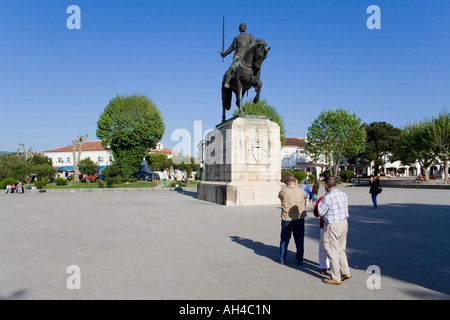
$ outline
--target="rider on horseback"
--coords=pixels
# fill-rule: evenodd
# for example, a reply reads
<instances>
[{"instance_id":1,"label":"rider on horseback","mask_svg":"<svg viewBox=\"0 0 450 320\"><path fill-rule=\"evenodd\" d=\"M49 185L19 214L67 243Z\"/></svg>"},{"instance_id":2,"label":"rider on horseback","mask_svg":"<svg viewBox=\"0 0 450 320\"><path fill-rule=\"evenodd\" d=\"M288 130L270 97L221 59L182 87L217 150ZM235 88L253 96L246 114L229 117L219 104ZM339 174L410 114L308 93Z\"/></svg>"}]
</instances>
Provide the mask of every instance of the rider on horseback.
<instances>
[{"instance_id":1,"label":"rider on horseback","mask_svg":"<svg viewBox=\"0 0 450 320\"><path fill-rule=\"evenodd\" d=\"M229 49L224 52L220 53L223 58L235 50L234 56L233 58L233 62L231 66L226 73L226 77L224 85L225 88L231 88L229 83L233 73L234 73L239 63L239 59L244 56L244 55L247 50L252 44L255 41L252 35L246 33L246 24L242 23L239 27L240 34L236 37L234 39Z\"/></svg>"}]
</instances>

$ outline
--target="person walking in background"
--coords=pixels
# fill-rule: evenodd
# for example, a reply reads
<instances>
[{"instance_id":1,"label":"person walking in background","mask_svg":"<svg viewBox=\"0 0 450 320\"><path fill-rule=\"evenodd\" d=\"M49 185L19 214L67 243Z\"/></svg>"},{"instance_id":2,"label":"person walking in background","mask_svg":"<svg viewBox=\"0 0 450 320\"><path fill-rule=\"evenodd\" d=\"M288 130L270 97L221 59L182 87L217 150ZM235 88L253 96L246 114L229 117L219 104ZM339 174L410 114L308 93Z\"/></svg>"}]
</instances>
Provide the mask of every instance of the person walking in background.
<instances>
[{"instance_id":1,"label":"person walking in background","mask_svg":"<svg viewBox=\"0 0 450 320\"><path fill-rule=\"evenodd\" d=\"M324 283L339 285L343 280L352 278L350 271L346 254L346 250L348 227L347 217L349 217L348 208L348 198L346 194L336 188L337 185L335 176L329 176L325 178L325 186L326 194L318 205L318 214L323 217L324 223L324 235L323 239L325 251L330 263L331 271L331 278L322 280Z\"/></svg>"},{"instance_id":2,"label":"person walking in background","mask_svg":"<svg viewBox=\"0 0 450 320\"><path fill-rule=\"evenodd\" d=\"M302 188L305 192L306 193L305 200L305 204L307 210L309 203L309 198L312 190L308 183L308 180L305 180L305 182L302 186Z\"/></svg>"},{"instance_id":3,"label":"person walking in background","mask_svg":"<svg viewBox=\"0 0 450 320\"><path fill-rule=\"evenodd\" d=\"M320 273L323 275L326 275L329 268L329 261L328 259L325 251L323 239L324 231L325 224L322 216L319 215L318 210L318 205L323 198L325 196L321 196L315 203L314 207L313 212L315 216L320 218L319 227L320 236L319 249L318 255L319 257L319 264L321 271Z\"/></svg>"},{"instance_id":4,"label":"person walking in background","mask_svg":"<svg viewBox=\"0 0 450 320\"><path fill-rule=\"evenodd\" d=\"M296 247L296 258L297 264L302 264L304 252L304 236L306 211L305 200L306 192L298 186L298 180L292 175L288 175L286 178L286 186L281 189L278 196L281 201L281 229L279 255L278 262L281 264L285 264L288 248L288 246L292 233L293 235Z\"/></svg>"},{"instance_id":5,"label":"person walking in background","mask_svg":"<svg viewBox=\"0 0 450 320\"><path fill-rule=\"evenodd\" d=\"M315 178L313 187L311 193L311 198L313 205L313 209L314 207L315 209L316 203L318 200L318 194L320 187L319 179Z\"/></svg>"},{"instance_id":6,"label":"person walking in background","mask_svg":"<svg viewBox=\"0 0 450 320\"><path fill-rule=\"evenodd\" d=\"M376 209L377 207L377 197L381 192L380 180L378 176L375 179L372 177L370 182L369 183L370 187L369 192L371 194L371 198L373 203L373 208Z\"/></svg>"}]
</instances>

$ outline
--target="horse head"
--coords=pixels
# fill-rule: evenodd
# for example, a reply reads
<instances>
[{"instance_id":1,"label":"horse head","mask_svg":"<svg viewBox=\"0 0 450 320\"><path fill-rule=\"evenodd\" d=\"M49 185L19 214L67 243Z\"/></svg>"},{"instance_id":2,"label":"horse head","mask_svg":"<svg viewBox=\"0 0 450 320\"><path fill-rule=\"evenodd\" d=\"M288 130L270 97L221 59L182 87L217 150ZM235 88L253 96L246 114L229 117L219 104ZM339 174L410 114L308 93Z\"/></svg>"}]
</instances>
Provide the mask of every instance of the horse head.
<instances>
[{"instance_id":1,"label":"horse head","mask_svg":"<svg viewBox=\"0 0 450 320\"><path fill-rule=\"evenodd\" d=\"M250 66L254 69L260 69L263 61L267 58L268 52L271 48L269 47L268 46L264 40L260 38L256 39L251 46L246 52L244 56L244 60L248 66Z\"/></svg>"}]
</instances>

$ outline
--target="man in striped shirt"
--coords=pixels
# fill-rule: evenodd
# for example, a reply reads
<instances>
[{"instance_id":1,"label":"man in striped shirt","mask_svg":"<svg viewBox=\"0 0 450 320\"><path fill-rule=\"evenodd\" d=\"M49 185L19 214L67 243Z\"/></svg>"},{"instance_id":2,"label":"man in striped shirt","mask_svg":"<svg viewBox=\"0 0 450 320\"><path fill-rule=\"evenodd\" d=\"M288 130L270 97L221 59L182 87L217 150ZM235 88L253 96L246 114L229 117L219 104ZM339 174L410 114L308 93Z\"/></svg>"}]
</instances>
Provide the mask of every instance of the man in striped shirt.
<instances>
[{"instance_id":1,"label":"man in striped shirt","mask_svg":"<svg viewBox=\"0 0 450 320\"><path fill-rule=\"evenodd\" d=\"M349 217L348 210L348 199L346 194L336 188L336 176L328 176L325 180L325 186L326 194L318 206L318 214L322 216L325 223L325 229L323 238L325 250L330 262L331 272L331 279L324 279L324 283L339 285L343 280L351 278L349 267L346 254L346 247L348 228L347 218Z\"/></svg>"}]
</instances>

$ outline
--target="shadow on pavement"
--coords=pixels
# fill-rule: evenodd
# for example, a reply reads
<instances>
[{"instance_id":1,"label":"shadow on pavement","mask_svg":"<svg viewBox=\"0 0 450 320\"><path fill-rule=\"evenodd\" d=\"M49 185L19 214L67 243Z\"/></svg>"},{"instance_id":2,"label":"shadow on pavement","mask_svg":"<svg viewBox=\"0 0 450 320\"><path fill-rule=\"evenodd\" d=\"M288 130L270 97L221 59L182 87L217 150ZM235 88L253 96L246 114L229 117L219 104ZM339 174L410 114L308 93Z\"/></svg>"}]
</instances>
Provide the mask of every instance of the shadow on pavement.
<instances>
[{"instance_id":1,"label":"shadow on pavement","mask_svg":"<svg viewBox=\"0 0 450 320\"><path fill-rule=\"evenodd\" d=\"M450 296L450 238L449 234L450 220L449 206L442 205L406 204L384 204L373 210L371 206L350 206L349 230L347 248L347 254L350 267L359 270L367 270L369 266L374 265L380 267L381 275L393 278L445 294ZM230 236L231 240L254 251L255 254L265 257L274 261L278 255L278 247L237 236ZM285 265L307 273L320 278L318 262L305 259L303 265L299 266L294 263ZM306 218L305 236L317 240L319 236L319 220L315 218ZM288 255L292 257L294 253L289 250Z\"/></svg>"},{"instance_id":2,"label":"shadow on pavement","mask_svg":"<svg viewBox=\"0 0 450 320\"><path fill-rule=\"evenodd\" d=\"M370 265L379 265L382 275L418 285L450 296L450 238L449 234L450 220L450 206L427 204L405 204L392 203L379 205L376 210L370 205L349 206L349 230L347 248L347 254L350 267L354 269L366 271ZM306 219L305 236L319 241L319 219L314 217Z\"/></svg>"},{"instance_id":3,"label":"shadow on pavement","mask_svg":"<svg viewBox=\"0 0 450 320\"><path fill-rule=\"evenodd\" d=\"M6 296L2 295L0 295L0 300L15 300L24 299L25 296L27 292L26 290L18 290Z\"/></svg>"},{"instance_id":4,"label":"shadow on pavement","mask_svg":"<svg viewBox=\"0 0 450 320\"><path fill-rule=\"evenodd\" d=\"M175 191L180 194L191 197L196 199L197 197L197 192L195 191L190 191L184 190L181 188L176 188Z\"/></svg>"},{"instance_id":5,"label":"shadow on pavement","mask_svg":"<svg viewBox=\"0 0 450 320\"><path fill-rule=\"evenodd\" d=\"M449 251L450 239L449 235L450 217L449 206L428 204L384 204L375 209L370 206L350 206L349 231L347 249L348 260L351 268L366 270L368 266L373 265L379 266L383 275L414 284L449 295L450 291L450 256Z\"/></svg>"},{"instance_id":6,"label":"shadow on pavement","mask_svg":"<svg viewBox=\"0 0 450 320\"><path fill-rule=\"evenodd\" d=\"M261 242L256 241L238 236L230 236L231 241L239 244L249 249L254 251L254 253L258 255L269 259L277 263L276 261L278 254L279 248L275 246L265 244ZM308 274L321 279L325 278L318 272L320 271L318 263L307 259L303 259L302 265L296 264L295 259L295 253L288 250L288 255L287 260L285 266L290 267Z\"/></svg>"}]
</instances>

